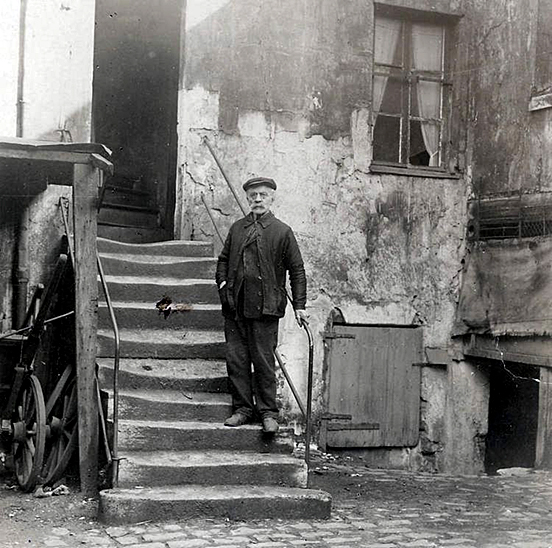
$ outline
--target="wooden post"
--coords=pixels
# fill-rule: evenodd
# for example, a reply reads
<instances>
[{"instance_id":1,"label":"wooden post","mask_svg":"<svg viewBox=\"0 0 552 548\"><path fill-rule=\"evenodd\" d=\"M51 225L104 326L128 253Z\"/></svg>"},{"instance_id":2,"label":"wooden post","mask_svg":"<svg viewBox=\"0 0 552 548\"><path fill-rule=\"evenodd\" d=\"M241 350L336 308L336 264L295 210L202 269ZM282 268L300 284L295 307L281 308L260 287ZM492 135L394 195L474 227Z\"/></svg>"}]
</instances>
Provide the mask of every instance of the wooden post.
<instances>
[{"instance_id":1,"label":"wooden post","mask_svg":"<svg viewBox=\"0 0 552 548\"><path fill-rule=\"evenodd\" d=\"M74 165L73 207L74 227L75 288L76 300L75 306L76 352L78 403L79 452L81 492L87 496L95 496L98 491L98 406L95 381L97 326L97 303L98 297L96 255L97 217L97 200L100 177L99 169L90 164Z\"/></svg>"},{"instance_id":2,"label":"wooden post","mask_svg":"<svg viewBox=\"0 0 552 548\"><path fill-rule=\"evenodd\" d=\"M552 369L545 367L540 367L539 399L538 421L535 468L548 468L552 467Z\"/></svg>"}]
</instances>

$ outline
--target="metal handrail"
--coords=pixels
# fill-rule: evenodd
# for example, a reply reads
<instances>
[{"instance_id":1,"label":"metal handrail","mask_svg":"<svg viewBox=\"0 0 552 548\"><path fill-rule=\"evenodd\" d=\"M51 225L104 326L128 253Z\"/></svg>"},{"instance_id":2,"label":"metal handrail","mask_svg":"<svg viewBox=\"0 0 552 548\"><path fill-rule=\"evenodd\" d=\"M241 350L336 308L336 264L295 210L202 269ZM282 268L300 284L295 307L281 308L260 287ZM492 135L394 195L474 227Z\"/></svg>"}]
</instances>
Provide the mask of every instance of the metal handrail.
<instances>
[{"instance_id":1,"label":"metal handrail","mask_svg":"<svg viewBox=\"0 0 552 548\"><path fill-rule=\"evenodd\" d=\"M114 487L118 486L119 467L120 459L118 455L118 426L119 404L119 376L120 354L120 333L103 268L98 250L96 254L98 270L106 302L108 309L114 337L114 356L113 379L113 432L111 452L111 459L113 463L112 476L112 482Z\"/></svg>"},{"instance_id":2,"label":"metal handrail","mask_svg":"<svg viewBox=\"0 0 552 548\"><path fill-rule=\"evenodd\" d=\"M282 359L277 349L274 350L274 354L295 399L302 413L306 423L305 434L305 461L308 468L310 464L310 444L312 421L312 405L314 346L313 335L306 321L302 321L301 326L307 333L309 348L309 361L307 383L307 404L306 409L294 385ZM216 163L235 200L239 206L243 214L247 216L247 212L242 204L237 194L207 137L203 135L202 143L205 144ZM202 192L201 199L206 208L211 221L220 240L223 244L223 239L208 205ZM293 301L288 293L286 292L287 297L293 306Z\"/></svg>"}]
</instances>

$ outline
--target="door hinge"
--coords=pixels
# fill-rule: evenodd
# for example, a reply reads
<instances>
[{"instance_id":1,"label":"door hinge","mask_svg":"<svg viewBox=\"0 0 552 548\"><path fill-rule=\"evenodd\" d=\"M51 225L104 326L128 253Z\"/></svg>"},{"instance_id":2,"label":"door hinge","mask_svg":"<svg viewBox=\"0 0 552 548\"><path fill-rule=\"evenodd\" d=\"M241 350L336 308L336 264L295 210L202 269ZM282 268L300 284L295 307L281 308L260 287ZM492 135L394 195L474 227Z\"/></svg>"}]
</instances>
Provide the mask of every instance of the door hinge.
<instances>
[{"instance_id":1,"label":"door hinge","mask_svg":"<svg viewBox=\"0 0 552 548\"><path fill-rule=\"evenodd\" d=\"M329 423L327 427L328 431L341 431L348 430L346 431L357 430L380 430L380 423Z\"/></svg>"},{"instance_id":2,"label":"door hinge","mask_svg":"<svg viewBox=\"0 0 552 548\"><path fill-rule=\"evenodd\" d=\"M355 339L357 335L351 334L343 334L332 332L324 332L323 334L323 338L326 339Z\"/></svg>"}]
</instances>

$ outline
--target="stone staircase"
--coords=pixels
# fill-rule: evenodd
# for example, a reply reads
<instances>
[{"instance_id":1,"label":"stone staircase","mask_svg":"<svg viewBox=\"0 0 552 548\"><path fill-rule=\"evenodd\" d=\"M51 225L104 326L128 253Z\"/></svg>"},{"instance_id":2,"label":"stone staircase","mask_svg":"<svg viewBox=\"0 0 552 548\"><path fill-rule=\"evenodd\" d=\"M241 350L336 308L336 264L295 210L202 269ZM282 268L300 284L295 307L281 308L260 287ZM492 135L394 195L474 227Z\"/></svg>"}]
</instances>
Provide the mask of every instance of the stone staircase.
<instances>
[{"instance_id":1,"label":"stone staircase","mask_svg":"<svg viewBox=\"0 0 552 548\"><path fill-rule=\"evenodd\" d=\"M332 501L326 493L307 489L307 471L304 461L293 455L294 441L292 430L284 427L276 437L263 436L260 424L228 429L222 422L231 412L231 399L228 393L224 360L223 322L214 281L215 260L209 243L176 241L140 244L122 243L100 238L98 244L121 334L119 453L121 458L118 487L100 492L100 520L112 524L172 520L192 517L241 519L254 518L328 518ZM113 374L113 339L106 303L99 302L98 363L102 388L111 393ZM191 310L173 313L166 319L156 311L154 304L167 294L176 302L191 305Z\"/></svg>"},{"instance_id":2,"label":"stone staircase","mask_svg":"<svg viewBox=\"0 0 552 548\"><path fill-rule=\"evenodd\" d=\"M98 236L120 241L135 242L154 242L166 239L166 232L160 226L160 217L159 210L150 192L146 190L140 180L134 180L119 176L113 176L106 183L102 191L102 197L101 208L98 215Z\"/></svg>"}]
</instances>

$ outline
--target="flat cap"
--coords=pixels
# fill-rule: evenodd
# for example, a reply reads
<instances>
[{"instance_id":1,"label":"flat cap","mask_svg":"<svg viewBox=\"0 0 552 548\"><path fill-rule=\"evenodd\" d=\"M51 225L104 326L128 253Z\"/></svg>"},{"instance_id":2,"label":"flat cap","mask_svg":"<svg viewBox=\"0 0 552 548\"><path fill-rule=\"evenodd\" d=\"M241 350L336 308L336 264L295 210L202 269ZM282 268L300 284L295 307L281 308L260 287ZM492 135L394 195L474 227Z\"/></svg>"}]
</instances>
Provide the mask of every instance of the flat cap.
<instances>
[{"instance_id":1,"label":"flat cap","mask_svg":"<svg viewBox=\"0 0 552 548\"><path fill-rule=\"evenodd\" d=\"M261 185L267 186L272 189L276 191L277 186L274 180L270 178L262 177L255 177L247 180L243 185L243 190L246 191L250 188Z\"/></svg>"}]
</instances>

